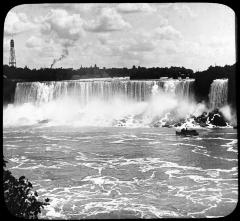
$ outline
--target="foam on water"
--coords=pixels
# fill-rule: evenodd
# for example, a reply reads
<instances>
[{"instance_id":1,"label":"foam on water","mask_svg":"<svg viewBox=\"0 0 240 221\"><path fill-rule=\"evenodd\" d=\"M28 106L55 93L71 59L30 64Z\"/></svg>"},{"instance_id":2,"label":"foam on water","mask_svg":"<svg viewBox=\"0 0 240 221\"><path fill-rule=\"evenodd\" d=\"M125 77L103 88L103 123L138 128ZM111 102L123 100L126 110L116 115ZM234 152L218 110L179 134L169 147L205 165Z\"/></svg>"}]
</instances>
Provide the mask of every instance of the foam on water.
<instances>
[{"instance_id":1,"label":"foam on water","mask_svg":"<svg viewBox=\"0 0 240 221\"><path fill-rule=\"evenodd\" d=\"M72 180L72 185L68 186L56 187L47 183L52 183L51 179L42 179L38 190L43 198L46 197L51 198L50 205L45 208L41 216L43 218L61 218L59 219L100 217L104 214L110 214L118 213L123 214L127 213L139 218L185 217L199 217L203 216L223 202L232 204L236 203L237 197L232 197L237 195L237 187L229 183L235 181L237 185L237 178L229 178L229 174L237 172L237 167L233 167L228 169L204 169L200 167L182 165L176 162L166 161L156 157L142 157L136 158L116 157L111 154L86 154L78 151L75 157L78 163L60 163L55 166L62 170L66 166L75 166L79 165L96 170L98 172L86 176L78 181L78 177L75 177L77 183L81 181L81 185L74 185ZM121 178L121 174L104 175L108 169L123 171L125 175L127 169L133 169L137 171L134 176L126 179ZM9 159L11 161L20 165L34 162L25 156ZM183 200L187 204L197 205L198 210L187 211L183 208L183 204L176 203ZM42 163L37 166L27 167L14 167L9 169L26 169L36 170L42 167ZM176 205L167 205L163 202L170 202L175 198ZM222 189L225 184L226 188L223 196ZM193 145L187 145L193 149L198 147ZM166 174L166 178L161 175L159 181L159 174ZM141 137L128 135L134 139ZM115 136L115 140L122 136ZM51 166L47 169L54 169ZM229 197L225 197L228 193ZM151 133L156 135L158 133Z\"/></svg>"}]
</instances>

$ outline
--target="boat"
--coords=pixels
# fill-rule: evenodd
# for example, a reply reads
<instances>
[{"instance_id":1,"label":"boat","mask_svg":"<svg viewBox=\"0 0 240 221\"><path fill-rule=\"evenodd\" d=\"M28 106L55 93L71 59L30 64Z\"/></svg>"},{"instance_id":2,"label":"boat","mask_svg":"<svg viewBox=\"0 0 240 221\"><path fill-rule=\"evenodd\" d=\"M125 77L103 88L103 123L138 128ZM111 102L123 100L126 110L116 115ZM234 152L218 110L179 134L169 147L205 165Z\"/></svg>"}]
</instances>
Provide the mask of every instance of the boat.
<instances>
[{"instance_id":1,"label":"boat","mask_svg":"<svg viewBox=\"0 0 240 221\"><path fill-rule=\"evenodd\" d=\"M182 131L176 131L176 135L185 136L196 136L200 134L195 130L191 129L184 128L182 129L180 130Z\"/></svg>"}]
</instances>

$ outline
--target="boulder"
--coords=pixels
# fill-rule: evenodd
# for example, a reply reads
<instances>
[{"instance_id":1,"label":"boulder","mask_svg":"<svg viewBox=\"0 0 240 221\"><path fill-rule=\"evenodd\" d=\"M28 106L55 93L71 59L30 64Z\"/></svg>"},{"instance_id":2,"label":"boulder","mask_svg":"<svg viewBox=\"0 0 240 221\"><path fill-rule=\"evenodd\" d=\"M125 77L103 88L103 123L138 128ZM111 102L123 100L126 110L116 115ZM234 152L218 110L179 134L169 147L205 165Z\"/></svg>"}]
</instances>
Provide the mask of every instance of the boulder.
<instances>
[{"instance_id":1,"label":"boulder","mask_svg":"<svg viewBox=\"0 0 240 221\"><path fill-rule=\"evenodd\" d=\"M208 117L208 116L207 112L203 112L200 116L196 117L194 117L194 121L199 124L199 125L203 127L207 126L207 122L206 124Z\"/></svg>"},{"instance_id":2,"label":"boulder","mask_svg":"<svg viewBox=\"0 0 240 221\"><path fill-rule=\"evenodd\" d=\"M215 110L209 113L209 122L214 125L217 126L227 126L227 124L225 120L223 115L216 109Z\"/></svg>"}]
</instances>

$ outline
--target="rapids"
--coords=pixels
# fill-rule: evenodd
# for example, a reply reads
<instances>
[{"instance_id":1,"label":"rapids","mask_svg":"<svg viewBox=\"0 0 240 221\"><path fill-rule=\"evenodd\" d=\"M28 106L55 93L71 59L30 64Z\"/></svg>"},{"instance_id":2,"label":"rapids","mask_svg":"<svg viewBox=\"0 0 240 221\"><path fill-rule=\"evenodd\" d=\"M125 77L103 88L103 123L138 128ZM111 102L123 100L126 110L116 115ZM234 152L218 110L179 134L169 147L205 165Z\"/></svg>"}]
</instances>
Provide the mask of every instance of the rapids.
<instances>
[{"instance_id":1,"label":"rapids","mask_svg":"<svg viewBox=\"0 0 240 221\"><path fill-rule=\"evenodd\" d=\"M225 216L232 212L237 205L238 195L237 130L230 128L201 129L199 137L176 137L174 128L137 128L115 127L82 127L33 125L4 128L3 137L3 152L9 169L15 177L26 176L31 182L41 198L50 198L50 205L43 209L40 219L58 219L143 218L196 218Z\"/></svg>"}]
</instances>

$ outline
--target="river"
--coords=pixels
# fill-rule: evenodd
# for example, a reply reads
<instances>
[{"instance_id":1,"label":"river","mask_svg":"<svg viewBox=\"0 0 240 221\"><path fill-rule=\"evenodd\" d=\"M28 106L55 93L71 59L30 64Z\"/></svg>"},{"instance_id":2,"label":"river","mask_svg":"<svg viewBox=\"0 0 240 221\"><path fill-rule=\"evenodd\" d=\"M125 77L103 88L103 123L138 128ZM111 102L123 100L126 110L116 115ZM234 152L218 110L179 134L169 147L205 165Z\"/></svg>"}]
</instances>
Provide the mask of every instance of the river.
<instances>
[{"instance_id":1,"label":"river","mask_svg":"<svg viewBox=\"0 0 240 221\"><path fill-rule=\"evenodd\" d=\"M238 197L238 172L237 130L230 128L198 129L199 137L185 137L175 136L175 128L146 128L100 127L50 126L46 124L36 124L28 126L9 126L4 128L3 135L3 151L5 158L8 162L6 167L17 177L23 175L27 177L42 198L50 198L50 203L41 213L40 218L67 219L100 218L145 218L180 217L218 217L225 216L232 212L236 206Z\"/></svg>"}]
</instances>

